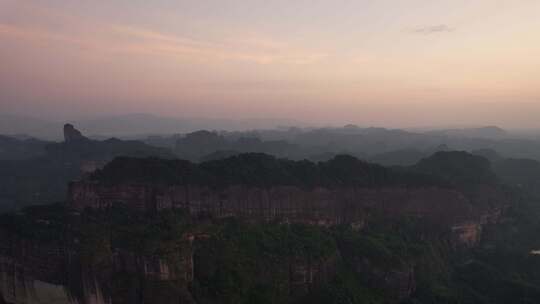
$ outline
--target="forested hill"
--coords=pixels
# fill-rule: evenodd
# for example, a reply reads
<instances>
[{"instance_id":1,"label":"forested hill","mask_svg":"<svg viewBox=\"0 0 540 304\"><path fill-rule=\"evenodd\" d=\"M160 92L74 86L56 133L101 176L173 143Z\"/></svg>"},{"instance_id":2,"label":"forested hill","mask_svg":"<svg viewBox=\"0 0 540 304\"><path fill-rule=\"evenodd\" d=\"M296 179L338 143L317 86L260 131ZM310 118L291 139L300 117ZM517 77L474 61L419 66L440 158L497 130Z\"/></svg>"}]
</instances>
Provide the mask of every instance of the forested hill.
<instances>
[{"instance_id":1,"label":"forested hill","mask_svg":"<svg viewBox=\"0 0 540 304\"><path fill-rule=\"evenodd\" d=\"M456 186L473 186L479 184L492 184L497 182L497 178L492 169L490 161L484 157L461 151L451 151L447 152L438 152L418 162L412 169L416 171L440 177Z\"/></svg>"},{"instance_id":2,"label":"forested hill","mask_svg":"<svg viewBox=\"0 0 540 304\"><path fill-rule=\"evenodd\" d=\"M393 186L420 187L439 186L448 187L466 182L467 175L462 176L460 167L477 172L472 176L492 176L488 161L483 158L465 153L438 154L424 160L418 166L397 168L389 168L369 163L347 155L339 155L328 161L319 162L286 160L259 153L246 153L224 159L209 161L198 164L183 160L166 160L154 158L139 159L126 157L117 158L91 176L91 180L113 183L125 182L179 184L201 184L219 187L238 184L260 186L291 185L305 187L313 187L317 186L332 187L348 186L371 187ZM470 182L493 183L495 179L474 179ZM451 175L442 174L435 169L447 167L455 169L442 171Z\"/></svg>"}]
</instances>

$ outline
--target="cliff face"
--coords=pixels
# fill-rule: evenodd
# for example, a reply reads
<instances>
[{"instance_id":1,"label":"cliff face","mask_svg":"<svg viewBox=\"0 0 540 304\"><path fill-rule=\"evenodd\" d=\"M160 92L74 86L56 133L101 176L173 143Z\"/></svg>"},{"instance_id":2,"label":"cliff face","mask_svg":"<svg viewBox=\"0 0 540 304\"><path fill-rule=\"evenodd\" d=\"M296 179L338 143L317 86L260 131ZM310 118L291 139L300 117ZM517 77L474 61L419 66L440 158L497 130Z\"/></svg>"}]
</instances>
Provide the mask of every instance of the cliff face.
<instances>
[{"instance_id":1,"label":"cliff face","mask_svg":"<svg viewBox=\"0 0 540 304\"><path fill-rule=\"evenodd\" d=\"M58 284L62 282L62 274L65 273L65 261L70 259L73 253L71 250L55 242L42 242L20 237L16 235L0 231L0 236L2 240L0 247L0 256L15 258L18 264L23 265L27 268L26 273L31 272L32 276L38 280Z\"/></svg>"},{"instance_id":2,"label":"cliff face","mask_svg":"<svg viewBox=\"0 0 540 304\"><path fill-rule=\"evenodd\" d=\"M435 187L423 188L388 187L384 188L360 188L344 187L331 189L322 187L307 189L294 186L277 186L265 188L239 185L218 189L198 185L172 186L130 183L116 184L106 184L92 181L71 182L69 189L69 208L82 212L85 208L102 209L118 204L142 212L154 212L165 209L186 209L193 218L208 216L216 218L237 217L253 221L275 221L323 226L332 226L345 223L360 229L367 223L373 215L381 215L386 218L415 217L425 219L451 231L455 242L467 246L472 246L479 242L483 225L497 222L508 200L501 192L489 187L480 188L471 198L455 190Z\"/></svg>"},{"instance_id":3,"label":"cliff face","mask_svg":"<svg viewBox=\"0 0 540 304\"><path fill-rule=\"evenodd\" d=\"M120 249L116 249L98 265L89 265L84 259L82 249L76 244L49 243L2 233L12 241L3 243L0 254L0 299L13 303L49 303L53 301L60 303L98 304L115 303L194 303L191 288L195 275L201 280L212 280L222 272L222 266L215 266L216 260L220 260L223 252L213 252L210 248L215 248L216 239L209 239L208 236L188 233L184 235L173 257L161 255L144 255ZM322 284L333 275L339 257L335 254L323 257L308 257L304 254L299 253L272 262L274 267L253 280L275 283L276 278L282 280L284 296L291 299L298 299L306 295L313 288Z\"/></svg>"},{"instance_id":4,"label":"cliff face","mask_svg":"<svg viewBox=\"0 0 540 304\"><path fill-rule=\"evenodd\" d=\"M161 256L148 256L122 250L117 250L97 267L93 267L86 264L81 257L81 250L74 244L70 245L37 241L3 233L5 240L11 240L2 243L0 254L0 297L11 303L46 303L62 299L62 303L122 303L128 299L134 299L140 296L150 298L155 295L165 292L170 289L179 290L187 290L187 286L193 279L193 254L191 242L188 237L182 245L182 250L175 256L174 261ZM182 301L188 304L191 298L187 292L182 297ZM177 303L178 298L171 298L159 303ZM56 288L61 291L51 297L51 292L42 292ZM118 286L116 281L120 276L127 286ZM168 283L166 287L158 288L161 282ZM154 285L154 290L148 287Z\"/></svg>"},{"instance_id":5,"label":"cliff face","mask_svg":"<svg viewBox=\"0 0 540 304\"><path fill-rule=\"evenodd\" d=\"M72 300L64 288L60 285L39 280L32 275L29 268L15 259L0 255L0 303L49 303L70 304ZM102 302L94 302L97 303L104 303Z\"/></svg>"},{"instance_id":6,"label":"cliff face","mask_svg":"<svg viewBox=\"0 0 540 304\"><path fill-rule=\"evenodd\" d=\"M192 216L208 215L219 218L224 217L240 217L249 219L266 221L275 220L329 226L344 223L362 223L371 212L378 212L390 217L410 216L425 217L439 222L452 223L467 218L473 218L478 214L470 200L455 190L439 188L323 188L305 189L293 186L278 186L266 188L244 186L240 185L217 190L208 187L192 185L182 186L164 186L144 184L120 184L110 185L87 181L70 183L69 192L69 207L80 212L86 208L103 209L116 204L120 204L139 211L148 212L172 208L187 209Z\"/></svg>"},{"instance_id":7,"label":"cliff face","mask_svg":"<svg viewBox=\"0 0 540 304\"><path fill-rule=\"evenodd\" d=\"M63 129L64 137L65 142L70 142L84 140L88 140L88 138L82 135L83 134L72 125L70 124L65 124Z\"/></svg>"},{"instance_id":8,"label":"cliff face","mask_svg":"<svg viewBox=\"0 0 540 304\"><path fill-rule=\"evenodd\" d=\"M240 186L227 187L219 190L200 186L172 186L141 184L104 184L87 181L72 183L70 207L80 211L86 208L104 208L117 204L123 204L139 211L156 213L149 217L142 213L131 213L116 225L110 218L115 212L71 214L66 227L82 228L88 220L101 226L113 225L108 232L94 234L102 241L85 245L90 239L57 235L63 242L47 242L30 239L0 230L0 255L6 258L0 261L1 294L16 303L32 303L28 295L36 294L33 286L42 282L66 287L68 298L84 303L194 303L194 298L205 303L220 303L219 292L244 294L253 288L272 286L275 303L296 303L331 284L343 267L354 273L362 285L381 293L388 303L398 303L414 294L417 287L418 249L441 236L447 237L450 230L455 247L473 247L481 238L484 225L497 222L504 210L498 207L505 201L501 196L495 201L492 189L483 189L469 197L454 190L439 188L320 188L308 189L290 186L263 188ZM150 254L143 245L130 247L121 242L144 231L145 239L163 243L171 241L151 227L166 226L172 223L185 223L191 226L185 230L174 230L175 241ZM167 208L178 208L190 211L169 222L152 220L171 211L156 212ZM421 218L416 226L403 226L399 229L377 231L406 217ZM387 240L407 231L411 234L405 239ZM47 226L45 217L37 216L34 220ZM431 232L429 227L443 228L445 232ZM348 224L334 229L325 228L336 224ZM108 235L124 230L130 234ZM90 253L99 259L84 259ZM86 231L93 231L96 226L87 226ZM345 227L350 235L339 231ZM239 222L229 217L244 219ZM125 227L124 219L131 223Z\"/></svg>"},{"instance_id":9,"label":"cliff face","mask_svg":"<svg viewBox=\"0 0 540 304\"><path fill-rule=\"evenodd\" d=\"M113 162L85 179L70 184L68 206L71 222L56 230L57 236L69 230L78 237L65 236L65 244L32 241L9 235L1 238L11 241L0 244L1 253L27 268L23 270L37 279L68 286L77 299L95 299L82 302L145 303L189 303L196 299L202 303L222 303L225 296L231 304L239 302L237 296L255 302L261 298L274 303L297 303L334 283L353 282L351 290L357 290L360 285L376 292L372 296L382 296L386 303L397 303L411 296L423 280L417 280L422 258L440 249L441 257L457 248L473 247L481 240L485 225L498 222L510 198L494 184L472 184L467 187L435 183L422 177L375 167L347 157L324 163L298 163L250 155L227 162L212 162L200 165L177 161L127 159ZM433 253L435 265L445 264L442 257L439 261ZM85 212L86 209L100 210L105 212Z\"/></svg>"},{"instance_id":10,"label":"cliff face","mask_svg":"<svg viewBox=\"0 0 540 304\"><path fill-rule=\"evenodd\" d=\"M464 245L468 247L471 247L478 243L480 239L482 230L482 225L477 222L463 222L465 223L460 223L452 226L451 229L456 243Z\"/></svg>"}]
</instances>

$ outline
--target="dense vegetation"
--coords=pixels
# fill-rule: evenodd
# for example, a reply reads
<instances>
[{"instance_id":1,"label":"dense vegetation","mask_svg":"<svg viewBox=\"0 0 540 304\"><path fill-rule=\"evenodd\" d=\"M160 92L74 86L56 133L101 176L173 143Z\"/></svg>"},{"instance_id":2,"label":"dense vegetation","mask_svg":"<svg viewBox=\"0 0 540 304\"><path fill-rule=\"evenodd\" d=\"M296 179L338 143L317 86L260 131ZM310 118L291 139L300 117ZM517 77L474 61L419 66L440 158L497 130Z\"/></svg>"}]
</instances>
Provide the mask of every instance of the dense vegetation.
<instances>
[{"instance_id":1,"label":"dense vegetation","mask_svg":"<svg viewBox=\"0 0 540 304\"><path fill-rule=\"evenodd\" d=\"M107 182L137 182L179 184L198 184L209 185L218 187L236 184L262 186L287 185L293 185L305 187L322 186L334 187L345 186L375 187L386 186L415 186L444 185L443 181L434 176L407 170L395 170L369 163L347 155L339 155L328 161L315 163L306 160L298 161L279 159L269 155L254 153L246 153L223 159L196 164L183 160L165 160L152 158L138 159L122 157L114 160L92 175L92 179Z\"/></svg>"},{"instance_id":2,"label":"dense vegetation","mask_svg":"<svg viewBox=\"0 0 540 304\"><path fill-rule=\"evenodd\" d=\"M450 152L438 152L429 157L423 159L414 166L414 170L441 177L455 185L465 186L469 185L488 184L492 184L497 181L497 177L492 171L490 162L486 159L480 156L475 155L460 151L454 151Z\"/></svg>"},{"instance_id":3,"label":"dense vegetation","mask_svg":"<svg viewBox=\"0 0 540 304\"><path fill-rule=\"evenodd\" d=\"M151 293L150 299L162 299L160 303L172 303L188 294L198 303L397 303L399 284L406 283L400 273L409 273L415 277L416 290L403 303L535 303L540 297L540 259L528 252L540 245L536 237L540 224L538 207L526 203L512 210L512 217L520 221L489 227L485 239L478 247L468 250L454 248L448 240L445 229L416 218L403 218L397 221L375 220L360 232L345 226L330 228L272 223L260 225L234 219L195 221L181 211L166 211L147 217L119 207L103 212L88 212L75 217L66 213L61 205L25 209L21 215L2 215L0 228L2 232L10 231L28 239L59 242L79 249L82 266L105 274L115 267L111 264L113 253L119 250L129 251L142 256L160 256L172 265L178 265L181 253L187 245L185 237L187 232L199 236L193 245L194 281L187 286L179 281L159 284L130 274L98 275L107 293L118 303L126 302L127 290L145 289L145 298ZM293 271L308 265L323 265L312 284L302 284L304 278Z\"/></svg>"}]
</instances>

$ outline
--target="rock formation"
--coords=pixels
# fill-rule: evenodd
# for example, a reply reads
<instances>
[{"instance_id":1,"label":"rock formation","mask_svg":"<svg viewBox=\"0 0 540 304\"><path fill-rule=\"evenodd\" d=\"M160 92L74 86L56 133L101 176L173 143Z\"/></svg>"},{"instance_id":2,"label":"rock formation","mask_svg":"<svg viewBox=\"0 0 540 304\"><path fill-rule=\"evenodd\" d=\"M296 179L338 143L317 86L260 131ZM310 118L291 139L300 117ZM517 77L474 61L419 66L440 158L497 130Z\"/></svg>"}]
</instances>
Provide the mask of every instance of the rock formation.
<instances>
[{"instance_id":1,"label":"rock formation","mask_svg":"<svg viewBox=\"0 0 540 304\"><path fill-rule=\"evenodd\" d=\"M187 237L181 245L182 251L178 253L178 257L174 264L158 256L148 256L121 250L115 250L109 258L104 261L104 267L108 271L98 271L81 262L84 258L85 253L75 244L68 244L60 242L47 242L33 239L25 238L0 230L0 237L8 241L0 243L0 304L4 299L10 303L56 303L61 298L67 303L92 303L101 304L122 302L114 296L130 299L138 292L147 299L169 289L187 289L187 284L191 282L193 278L192 244ZM138 278L127 282L127 291L129 295L119 294L111 294L107 288L111 286L115 276L120 274ZM53 287L61 292L55 295L53 300L50 293L43 292L43 284L47 285L47 290ZM157 290L150 290L138 291L142 284L157 286ZM159 287L162 282L168 283L173 282L178 285ZM161 300L157 303L179 303L170 298L168 302ZM180 303L191 303L189 295Z\"/></svg>"},{"instance_id":2,"label":"rock formation","mask_svg":"<svg viewBox=\"0 0 540 304\"><path fill-rule=\"evenodd\" d=\"M329 227L341 224L347 224L361 229L374 216L395 219L403 217L422 218L442 228L453 232L457 243L472 246L478 242L484 224L497 221L501 211L510 199L495 183L489 184L491 178L487 169L485 175L490 177L485 184L473 185L464 190L458 186L448 186L433 182L436 178L424 178L363 163L353 158L344 157L312 165L305 170L291 170L306 163L293 163L263 155L247 154L223 160L195 165L186 161L168 161L145 159L118 158L89 178L71 183L69 187L68 200L69 208L79 212L85 209L106 209L117 204L145 213L153 213L165 209L184 209L194 218L207 217L220 218L235 217L255 222L272 222L297 223ZM246 172L250 172L249 178L242 176ZM305 174L309 170L314 173L309 176ZM465 157L458 153L458 159ZM332 180L335 175L340 179ZM311 177L312 183L306 183Z\"/></svg>"},{"instance_id":3,"label":"rock formation","mask_svg":"<svg viewBox=\"0 0 540 304\"><path fill-rule=\"evenodd\" d=\"M152 212L164 209L187 209L192 216L209 215L215 217L240 217L248 219L265 221L280 220L291 222L329 226L344 223L354 223L363 221L367 215L366 210L378 210L390 217L409 215L410 216L429 217L437 221L451 221L474 215L470 201L458 192L450 189L426 188L407 189L386 187L377 189L344 187L335 189L324 188L304 189L294 186L252 187L243 185L233 186L218 190L206 186L186 185L120 184L109 185L105 183L86 181L70 183L69 198L70 207L75 210L82 211L86 208L103 209L116 204L121 204L142 212Z\"/></svg>"},{"instance_id":4,"label":"rock formation","mask_svg":"<svg viewBox=\"0 0 540 304\"><path fill-rule=\"evenodd\" d=\"M83 136L81 132L75 128L72 124L65 124L63 129L64 137L65 142L70 142L84 140L88 139L87 137Z\"/></svg>"}]
</instances>

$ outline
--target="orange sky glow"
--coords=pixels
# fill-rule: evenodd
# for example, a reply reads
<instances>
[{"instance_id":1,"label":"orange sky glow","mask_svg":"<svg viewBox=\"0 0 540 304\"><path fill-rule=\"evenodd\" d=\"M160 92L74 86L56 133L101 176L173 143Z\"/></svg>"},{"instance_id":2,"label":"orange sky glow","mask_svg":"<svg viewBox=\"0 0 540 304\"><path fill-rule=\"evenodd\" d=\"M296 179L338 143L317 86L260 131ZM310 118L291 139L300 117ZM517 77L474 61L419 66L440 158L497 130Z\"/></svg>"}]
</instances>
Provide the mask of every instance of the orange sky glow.
<instances>
[{"instance_id":1,"label":"orange sky glow","mask_svg":"<svg viewBox=\"0 0 540 304\"><path fill-rule=\"evenodd\" d=\"M524 0L430 1L426 0L288 1L203 0L199 1L99 1L59 0L40 1L0 0L0 112L50 117L136 113L148 113L179 117L258 118L284 118L313 123L357 124L396 127L493 124L514 128L540 127L540 0Z\"/></svg>"}]
</instances>

